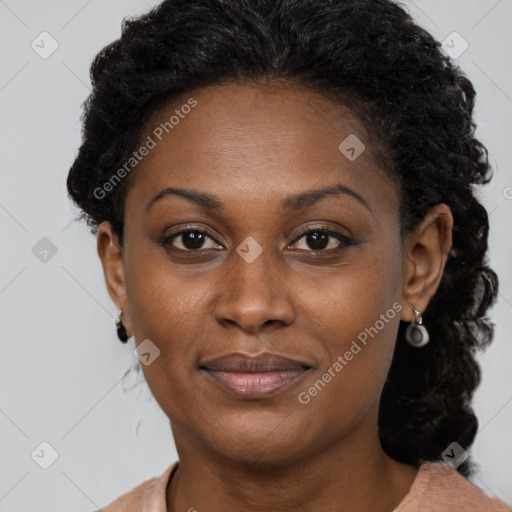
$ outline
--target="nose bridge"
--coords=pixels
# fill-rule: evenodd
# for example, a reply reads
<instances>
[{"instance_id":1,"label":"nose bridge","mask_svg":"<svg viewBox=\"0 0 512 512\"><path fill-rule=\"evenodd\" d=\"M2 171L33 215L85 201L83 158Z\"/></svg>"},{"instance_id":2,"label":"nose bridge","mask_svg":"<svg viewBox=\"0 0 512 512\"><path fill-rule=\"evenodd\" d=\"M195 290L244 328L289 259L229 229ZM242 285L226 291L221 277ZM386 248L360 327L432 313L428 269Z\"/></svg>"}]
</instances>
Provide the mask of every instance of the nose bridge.
<instances>
[{"instance_id":1,"label":"nose bridge","mask_svg":"<svg viewBox=\"0 0 512 512\"><path fill-rule=\"evenodd\" d=\"M217 298L215 315L218 321L235 323L245 330L253 331L270 320L289 325L293 320L293 309L288 289L283 282L282 271L280 276L278 266L269 249L265 249L249 236L236 249L230 257L233 267L224 278Z\"/></svg>"},{"instance_id":2,"label":"nose bridge","mask_svg":"<svg viewBox=\"0 0 512 512\"><path fill-rule=\"evenodd\" d=\"M239 295L243 295L249 298L262 295L270 300L276 290L271 287L275 279L276 267L276 263L271 261L270 253L270 249L263 251L263 247L260 250L249 242L243 242L237 249L237 255L233 256L234 272L234 278L231 283L234 292Z\"/></svg>"}]
</instances>

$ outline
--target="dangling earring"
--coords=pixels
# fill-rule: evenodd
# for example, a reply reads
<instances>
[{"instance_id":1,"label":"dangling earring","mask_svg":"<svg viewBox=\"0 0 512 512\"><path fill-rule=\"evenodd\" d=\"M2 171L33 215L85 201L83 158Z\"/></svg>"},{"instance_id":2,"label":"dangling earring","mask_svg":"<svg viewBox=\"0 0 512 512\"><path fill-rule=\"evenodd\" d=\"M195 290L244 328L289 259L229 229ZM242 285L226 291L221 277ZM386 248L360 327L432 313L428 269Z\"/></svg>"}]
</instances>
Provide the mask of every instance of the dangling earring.
<instances>
[{"instance_id":1,"label":"dangling earring","mask_svg":"<svg viewBox=\"0 0 512 512\"><path fill-rule=\"evenodd\" d=\"M429 342L429 335L427 330L422 324L422 313L413 308L414 314L414 321L407 328L405 333L405 337L408 343L413 346L417 348L421 347L425 345Z\"/></svg>"},{"instance_id":2,"label":"dangling earring","mask_svg":"<svg viewBox=\"0 0 512 512\"><path fill-rule=\"evenodd\" d=\"M119 311L119 316L115 319L115 323L117 327L117 335L121 342L126 343L128 339L128 335L127 334L126 329L122 321L122 311Z\"/></svg>"}]
</instances>

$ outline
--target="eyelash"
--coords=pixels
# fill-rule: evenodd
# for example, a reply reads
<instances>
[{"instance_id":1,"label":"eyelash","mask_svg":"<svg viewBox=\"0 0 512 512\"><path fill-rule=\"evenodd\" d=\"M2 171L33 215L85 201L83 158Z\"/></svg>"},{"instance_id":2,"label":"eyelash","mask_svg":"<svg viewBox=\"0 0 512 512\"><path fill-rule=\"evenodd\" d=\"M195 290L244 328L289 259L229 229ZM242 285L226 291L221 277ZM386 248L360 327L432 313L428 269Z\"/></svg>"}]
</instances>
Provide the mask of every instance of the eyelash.
<instances>
[{"instance_id":1,"label":"eyelash","mask_svg":"<svg viewBox=\"0 0 512 512\"><path fill-rule=\"evenodd\" d=\"M326 226L318 226L311 228L307 228L299 232L298 235L292 243L293 244L297 243L300 240L307 235L313 233L322 233L334 238L340 242L339 246L333 249L329 249L307 250L304 252L317 253L335 254L341 251L345 248L349 246L354 245L354 241L347 236Z\"/></svg>"},{"instance_id":2,"label":"eyelash","mask_svg":"<svg viewBox=\"0 0 512 512\"><path fill-rule=\"evenodd\" d=\"M305 252L314 253L320 253L333 254L339 252L348 246L355 245L355 241L339 232L325 226L319 226L312 228L308 228L300 232L298 235L290 245L295 244L305 236L311 233L322 233L336 239L340 242L340 246L334 249L324 250L326 249L310 250L305 250ZM200 253L201 251L216 250L218 249L179 249L172 246L172 241L178 238L182 235L193 232L205 235L216 243L218 243L212 235L207 231L190 226L187 227L165 238L161 243L162 246L169 247L175 251L193 253Z\"/></svg>"}]
</instances>

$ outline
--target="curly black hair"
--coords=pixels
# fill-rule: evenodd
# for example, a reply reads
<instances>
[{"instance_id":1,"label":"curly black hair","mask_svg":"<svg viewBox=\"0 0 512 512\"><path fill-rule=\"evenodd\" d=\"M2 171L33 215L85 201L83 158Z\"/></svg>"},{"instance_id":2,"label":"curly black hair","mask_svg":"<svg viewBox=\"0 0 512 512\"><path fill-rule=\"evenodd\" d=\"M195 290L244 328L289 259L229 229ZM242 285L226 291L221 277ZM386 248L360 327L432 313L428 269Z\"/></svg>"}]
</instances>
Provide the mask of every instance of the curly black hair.
<instances>
[{"instance_id":1,"label":"curly black hair","mask_svg":"<svg viewBox=\"0 0 512 512\"><path fill-rule=\"evenodd\" d=\"M489 183L492 172L486 148L474 136L476 126L472 118L476 93L469 79L443 51L440 43L415 23L403 6L390 0L166 0L141 17L124 19L121 38L105 47L95 58L90 69L93 91L84 103L82 143L67 180L67 191L94 235L100 223L108 220L123 246L124 199L136 169L104 198L94 193L133 155L152 115L164 105L211 84L286 81L324 95L352 109L372 137L379 165L400 184L400 229L403 238L422 220L433 205L444 203L450 207L454 218L453 243L439 287L423 317L432 341L419 350L404 342L405 323L401 321L392 363L382 394L379 415L379 434L382 447L393 459L417 466L423 461L441 461L443 452L454 440L468 451L476 435L478 423L470 402L482 375L474 353L491 343L495 326L485 314L496 299L499 279L487 263L488 213L474 195L473 186ZM476 467L470 457L456 469L468 478Z\"/></svg>"}]
</instances>

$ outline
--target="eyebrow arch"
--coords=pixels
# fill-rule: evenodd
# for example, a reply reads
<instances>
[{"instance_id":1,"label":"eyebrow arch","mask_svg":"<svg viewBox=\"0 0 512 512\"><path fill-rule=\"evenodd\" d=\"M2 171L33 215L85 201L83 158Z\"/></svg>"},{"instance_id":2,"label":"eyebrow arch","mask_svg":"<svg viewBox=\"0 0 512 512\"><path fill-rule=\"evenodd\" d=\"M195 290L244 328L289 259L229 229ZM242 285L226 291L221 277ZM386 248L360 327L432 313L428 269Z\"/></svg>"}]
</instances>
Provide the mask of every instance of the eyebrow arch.
<instances>
[{"instance_id":1,"label":"eyebrow arch","mask_svg":"<svg viewBox=\"0 0 512 512\"><path fill-rule=\"evenodd\" d=\"M337 195L344 194L354 198L364 206L369 212L373 213L366 200L360 195L351 189L341 184L334 184L323 188L304 192L289 196L285 198L282 204L284 211L288 213L299 210L311 205L321 199L331 195ZM213 211L215 210L224 211L224 205L219 199L214 196L190 189L183 189L168 187L159 192L146 206L146 214L156 202L168 196L179 196L197 204L207 210Z\"/></svg>"},{"instance_id":2,"label":"eyebrow arch","mask_svg":"<svg viewBox=\"0 0 512 512\"><path fill-rule=\"evenodd\" d=\"M213 196L190 189L180 189L169 187L167 187L160 192L150 201L146 207L146 214L156 202L166 197L173 195L182 197L190 201L195 203L208 210L224 210L222 202Z\"/></svg>"},{"instance_id":3,"label":"eyebrow arch","mask_svg":"<svg viewBox=\"0 0 512 512\"><path fill-rule=\"evenodd\" d=\"M354 198L364 206L372 214L372 210L366 200L360 195L348 187L340 184L334 184L323 188L301 193L287 197L283 202L283 209L288 213L304 208L311 205L321 199L331 195L337 195L344 194Z\"/></svg>"}]
</instances>

